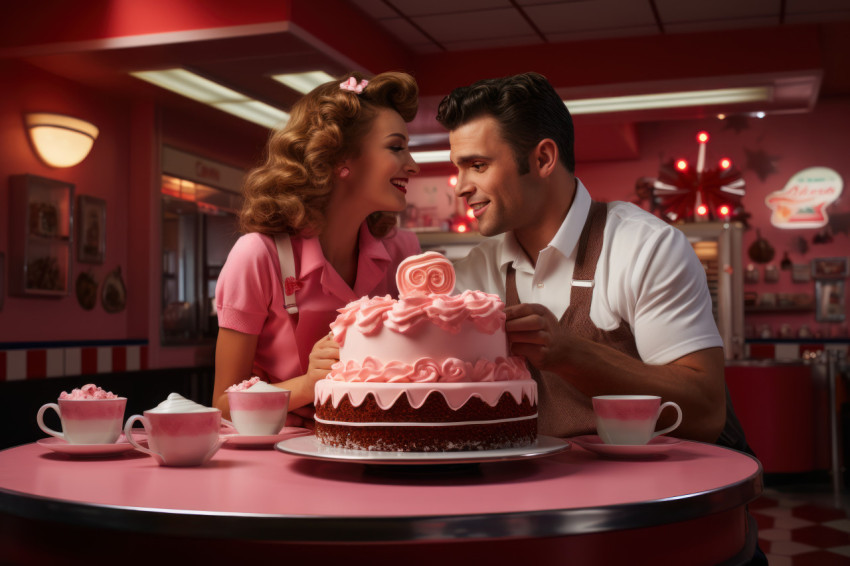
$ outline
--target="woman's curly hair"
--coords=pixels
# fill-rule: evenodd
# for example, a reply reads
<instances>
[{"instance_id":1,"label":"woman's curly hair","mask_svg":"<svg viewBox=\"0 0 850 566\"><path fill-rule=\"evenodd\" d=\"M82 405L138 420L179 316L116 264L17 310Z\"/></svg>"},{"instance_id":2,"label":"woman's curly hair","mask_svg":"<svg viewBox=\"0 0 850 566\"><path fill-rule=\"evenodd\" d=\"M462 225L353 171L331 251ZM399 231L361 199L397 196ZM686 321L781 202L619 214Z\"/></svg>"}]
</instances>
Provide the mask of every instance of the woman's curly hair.
<instances>
[{"instance_id":1,"label":"woman's curly hair","mask_svg":"<svg viewBox=\"0 0 850 566\"><path fill-rule=\"evenodd\" d=\"M243 232L258 232L267 234L284 233L312 236L318 234L324 225L325 211L333 185L335 166L347 158L358 157L361 142L381 107L396 110L406 122L412 121L418 109L418 87L413 77L405 73L393 72L382 73L372 78L360 94L340 88L339 83L351 75L358 81L367 77L354 71L341 79L318 86L294 105L288 122L284 128L272 132L267 147L267 155L263 164L249 172L243 186L244 202L240 217L240 227ZM377 237L385 236L395 225L395 213L375 212L368 219L369 230Z\"/></svg>"}]
</instances>

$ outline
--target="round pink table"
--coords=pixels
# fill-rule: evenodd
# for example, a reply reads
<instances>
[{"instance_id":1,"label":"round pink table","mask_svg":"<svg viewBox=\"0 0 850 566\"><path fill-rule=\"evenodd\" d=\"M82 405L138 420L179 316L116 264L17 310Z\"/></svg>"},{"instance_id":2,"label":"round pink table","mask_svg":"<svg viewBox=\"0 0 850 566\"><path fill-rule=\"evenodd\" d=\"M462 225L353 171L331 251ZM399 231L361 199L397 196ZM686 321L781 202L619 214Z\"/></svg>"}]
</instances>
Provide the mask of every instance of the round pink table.
<instances>
[{"instance_id":1,"label":"round pink table","mask_svg":"<svg viewBox=\"0 0 850 566\"><path fill-rule=\"evenodd\" d=\"M30 444L0 451L0 549L12 563L89 563L108 560L121 564L184 556L220 562L305 559L317 564L333 561L418 564L486 560L486 565L506 563L644 564L742 564L752 555L757 533L745 506L763 491L760 462L745 454L708 444L683 442L661 455L642 460L610 460L573 445L570 450L537 459L444 467L371 466L358 463L311 460L269 449L258 450L223 448L201 468L162 468L150 457L134 452L103 459L76 459Z\"/></svg>"}]
</instances>

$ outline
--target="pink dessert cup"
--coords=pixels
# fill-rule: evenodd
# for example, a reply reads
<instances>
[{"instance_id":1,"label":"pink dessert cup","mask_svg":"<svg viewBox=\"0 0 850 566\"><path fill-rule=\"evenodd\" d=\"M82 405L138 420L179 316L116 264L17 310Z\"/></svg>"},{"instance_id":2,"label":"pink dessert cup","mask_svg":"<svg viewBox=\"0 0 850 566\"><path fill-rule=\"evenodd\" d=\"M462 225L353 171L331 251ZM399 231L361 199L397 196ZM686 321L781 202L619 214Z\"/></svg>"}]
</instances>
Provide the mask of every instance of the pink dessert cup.
<instances>
[{"instance_id":1,"label":"pink dessert cup","mask_svg":"<svg viewBox=\"0 0 850 566\"><path fill-rule=\"evenodd\" d=\"M123 397L108 399L59 399L58 403L49 403L42 406L37 413L37 422L42 431L50 435L64 440L70 444L80 445L97 444L111 444L117 441L121 433L122 425L127 399ZM62 426L62 432L51 429L44 422L44 414L49 409L53 409L59 415Z\"/></svg>"},{"instance_id":2,"label":"pink dessert cup","mask_svg":"<svg viewBox=\"0 0 850 566\"><path fill-rule=\"evenodd\" d=\"M276 392L266 391L261 392L243 391L232 391L228 392L231 419L239 434L245 436L265 436L278 434L285 424L291 392L282 389Z\"/></svg>"},{"instance_id":3,"label":"pink dessert cup","mask_svg":"<svg viewBox=\"0 0 850 566\"><path fill-rule=\"evenodd\" d=\"M220 410L211 408L205 411L178 413L159 412L150 410L141 415L133 415L127 421L124 427L125 436L136 449L152 456L160 465L180 467L203 465L210 460L227 439L221 433L222 421L229 426L229 422L222 419ZM147 434L148 447L141 445L132 437L132 426L137 421L141 422Z\"/></svg>"}]
</instances>

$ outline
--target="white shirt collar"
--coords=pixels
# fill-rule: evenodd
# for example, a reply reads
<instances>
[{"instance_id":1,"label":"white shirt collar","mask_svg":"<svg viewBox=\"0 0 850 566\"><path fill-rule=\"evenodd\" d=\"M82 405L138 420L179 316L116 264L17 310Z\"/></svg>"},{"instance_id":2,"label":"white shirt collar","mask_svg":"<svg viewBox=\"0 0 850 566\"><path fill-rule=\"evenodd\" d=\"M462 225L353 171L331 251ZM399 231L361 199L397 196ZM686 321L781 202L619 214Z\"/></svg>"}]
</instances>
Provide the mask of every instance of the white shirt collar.
<instances>
[{"instance_id":1,"label":"white shirt collar","mask_svg":"<svg viewBox=\"0 0 850 566\"><path fill-rule=\"evenodd\" d=\"M553 247L566 258L575 252L583 228L590 210L591 198L587 189L580 180L576 178L577 184L574 199L565 219L548 246L541 253ZM515 270L534 273L534 268L514 236L513 231L505 234L500 250L499 259L500 271L506 275L508 265L512 263Z\"/></svg>"}]
</instances>

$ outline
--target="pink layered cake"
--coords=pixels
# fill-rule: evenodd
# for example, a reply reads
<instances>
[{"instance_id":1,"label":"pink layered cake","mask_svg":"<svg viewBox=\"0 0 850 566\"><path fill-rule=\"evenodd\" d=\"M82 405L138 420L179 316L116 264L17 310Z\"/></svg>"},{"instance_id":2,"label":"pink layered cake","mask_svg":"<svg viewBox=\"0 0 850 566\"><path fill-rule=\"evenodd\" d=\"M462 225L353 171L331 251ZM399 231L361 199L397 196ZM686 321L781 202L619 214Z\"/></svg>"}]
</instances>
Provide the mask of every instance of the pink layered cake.
<instances>
[{"instance_id":1,"label":"pink layered cake","mask_svg":"<svg viewBox=\"0 0 850 566\"><path fill-rule=\"evenodd\" d=\"M347 448L381 451L447 451L480 450L523 446L535 443L537 424L537 388L522 359L509 356L504 326L504 305L498 296L471 290L451 297L455 274L451 263L440 254L429 252L406 259L399 267L396 276L401 299L364 297L344 307L330 329L340 345L340 360L325 379L319 381L315 387L316 437L324 444Z\"/></svg>"}]
</instances>

